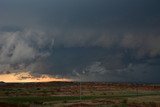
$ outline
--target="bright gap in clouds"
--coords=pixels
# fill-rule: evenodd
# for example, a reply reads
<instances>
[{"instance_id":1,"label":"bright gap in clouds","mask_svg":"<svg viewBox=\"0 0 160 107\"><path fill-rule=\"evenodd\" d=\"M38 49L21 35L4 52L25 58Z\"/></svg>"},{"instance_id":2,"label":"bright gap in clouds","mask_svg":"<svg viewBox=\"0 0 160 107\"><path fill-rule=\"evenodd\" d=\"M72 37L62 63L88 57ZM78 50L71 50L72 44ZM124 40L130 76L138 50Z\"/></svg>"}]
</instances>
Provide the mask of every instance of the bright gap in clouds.
<instances>
[{"instance_id":1,"label":"bright gap in clouds","mask_svg":"<svg viewBox=\"0 0 160 107\"><path fill-rule=\"evenodd\" d=\"M51 77L51 76L43 74L44 75L39 76L35 76L28 72L24 71L23 72L17 73L12 73L0 74L0 81L7 82L43 82L58 81L72 81L70 79L64 78Z\"/></svg>"}]
</instances>

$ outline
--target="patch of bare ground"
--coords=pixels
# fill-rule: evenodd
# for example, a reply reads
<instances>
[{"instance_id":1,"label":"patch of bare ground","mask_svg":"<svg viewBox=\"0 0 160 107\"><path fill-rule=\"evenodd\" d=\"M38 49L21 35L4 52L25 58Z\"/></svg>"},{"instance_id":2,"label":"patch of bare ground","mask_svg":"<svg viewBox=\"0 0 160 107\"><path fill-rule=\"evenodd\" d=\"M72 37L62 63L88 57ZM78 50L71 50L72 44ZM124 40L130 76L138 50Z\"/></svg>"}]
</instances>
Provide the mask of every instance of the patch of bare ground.
<instances>
[{"instance_id":1,"label":"patch of bare ground","mask_svg":"<svg viewBox=\"0 0 160 107\"><path fill-rule=\"evenodd\" d=\"M128 104L128 107L160 107L160 103L148 102L150 103L132 103Z\"/></svg>"},{"instance_id":2,"label":"patch of bare ground","mask_svg":"<svg viewBox=\"0 0 160 107\"><path fill-rule=\"evenodd\" d=\"M77 102L68 104L64 107L96 107L102 105L110 105L119 104L119 101L117 100L110 100L100 99L96 99L98 100L93 100L89 101L91 100L81 102Z\"/></svg>"},{"instance_id":3,"label":"patch of bare ground","mask_svg":"<svg viewBox=\"0 0 160 107\"><path fill-rule=\"evenodd\" d=\"M96 99L98 100L93 100L92 102L93 104L102 105L108 105L115 104L119 104L119 101L117 100L110 100L100 99Z\"/></svg>"}]
</instances>

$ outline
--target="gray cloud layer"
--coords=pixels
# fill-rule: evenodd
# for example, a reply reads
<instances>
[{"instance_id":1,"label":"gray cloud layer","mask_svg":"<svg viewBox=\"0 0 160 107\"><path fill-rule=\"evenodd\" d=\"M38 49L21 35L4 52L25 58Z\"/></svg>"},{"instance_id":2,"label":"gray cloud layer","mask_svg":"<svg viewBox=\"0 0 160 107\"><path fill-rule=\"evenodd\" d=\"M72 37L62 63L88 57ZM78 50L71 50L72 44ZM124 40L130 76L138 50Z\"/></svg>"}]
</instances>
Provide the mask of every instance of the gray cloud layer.
<instances>
[{"instance_id":1,"label":"gray cloud layer","mask_svg":"<svg viewBox=\"0 0 160 107\"><path fill-rule=\"evenodd\" d=\"M159 73L158 71L160 68L158 67L160 63L159 59L160 53L160 34L159 30L160 26L160 13L159 0L155 0L151 1L147 0L103 0L99 1L95 0L67 0L69 1L61 0L33 0L35 1L28 0L26 1L17 0L13 1L0 1L0 71L21 69L25 68L34 73L55 75L72 78L78 78L75 72L79 73L85 80L108 81L135 81L160 82L157 76Z\"/></svg>"}]
</instances>

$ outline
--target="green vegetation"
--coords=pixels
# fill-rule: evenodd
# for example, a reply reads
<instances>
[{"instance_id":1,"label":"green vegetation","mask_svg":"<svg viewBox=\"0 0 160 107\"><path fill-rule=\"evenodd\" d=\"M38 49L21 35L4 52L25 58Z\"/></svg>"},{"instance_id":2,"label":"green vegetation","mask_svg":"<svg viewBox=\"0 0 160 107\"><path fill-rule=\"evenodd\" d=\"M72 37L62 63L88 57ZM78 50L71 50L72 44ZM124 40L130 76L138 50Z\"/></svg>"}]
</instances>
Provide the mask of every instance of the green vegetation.
<instances>
[{"instance_id":1,"label":"green vegetation","mask_svg":"<svg viewBox=\"0 0 160 107\"><path fill-rule=\"evenodd\" d=\"M43 97L31 96L28 96L24 97L10 97L4 98L2 99L1 97L0 101L12 103L24 104L37 103L42 103L43 105L43 102L56 101L62 101L66 100L64 101L67 102L67 100L78 100L81 98L78 96L47 96ZM87 100L100 99L104 98L105 99L116 99L130 98L137 97L137 94L130 94L126 95L118 95L106 96L108 95L102 96L83 96L82 95L81 100ZM148 94L139 94L138 97L146 96L159 95L154 93L150 93ZM127 102L127 100L125 99L122 101L122 105L125 105Z\"/></svg>"}]
</instances>

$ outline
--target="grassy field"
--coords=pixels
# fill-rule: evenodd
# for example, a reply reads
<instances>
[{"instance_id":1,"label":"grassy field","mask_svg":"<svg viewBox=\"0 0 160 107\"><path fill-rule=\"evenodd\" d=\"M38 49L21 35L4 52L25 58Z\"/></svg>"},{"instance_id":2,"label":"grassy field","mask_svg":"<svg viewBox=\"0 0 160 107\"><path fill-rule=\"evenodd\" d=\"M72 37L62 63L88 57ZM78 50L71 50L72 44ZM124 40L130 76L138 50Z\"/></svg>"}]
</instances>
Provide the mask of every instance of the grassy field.
<instances>
[{"instance_id":1,"label":"grassy field","mask_svg":"<svg viewBox=\"0 0 160 107\"><path fill-rule=\"evenodd\" d=\"M21 84L16 83L2 84L0 90L0 107L160 107L160 87L159 85L147 84L142 84L136 85L138 84L116 83L111 83L89 82L85 82L80 85L78 82L51 82L47 83L25 83Z\"/></svg>"}]
</instances>

